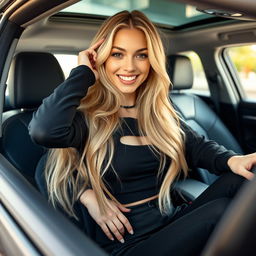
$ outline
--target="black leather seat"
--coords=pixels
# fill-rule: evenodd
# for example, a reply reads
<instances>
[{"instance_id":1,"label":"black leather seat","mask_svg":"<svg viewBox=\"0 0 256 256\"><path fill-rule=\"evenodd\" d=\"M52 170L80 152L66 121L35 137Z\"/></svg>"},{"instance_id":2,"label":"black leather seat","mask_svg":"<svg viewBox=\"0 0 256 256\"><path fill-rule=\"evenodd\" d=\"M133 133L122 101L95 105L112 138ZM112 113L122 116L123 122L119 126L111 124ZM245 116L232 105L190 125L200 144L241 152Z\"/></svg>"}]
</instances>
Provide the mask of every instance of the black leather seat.
<instances>
[{"instance_id":1,"label":"black leather seat","mask_svg":"<svg viewBox=\"0 0 256 256\"><path fill-rule=\"evenodd\" d=\"M45 150L41 147L33 143L28 132L28 125L32 117L33 111L41 104L43 99L49 95L58 85L64 81L64 75L58 62L54 56L50 53L28 52L18 53L14 58L9 75L9 97L11 106L13 110L8 111L3 114L3 135L1 141L1 152L21 173L29 181L35 186L34 176L36 167L38 162Z\"/></svg>"},{"instance_id":2,"label":"black leather seat","mask_svg":"<svg viewBox=\"0 0 256 256\"><path fill-rule=\"evenodd\" d=\"M185 56L181 55L172 55L168 57L168 70L170 78L173 84L173 89L170 94L171 101L176 105L177 110L181 113L182 117L186 120L187 124L191 126L191 128L207 138L215 141L224 146L228 149L230 149L238 153L243 153L243 151L234 137L216 114L210 109L206 103L197 96L193 94L184 92L188 89L192 88L193 82L193 72L191 63L189 58ZM200 180L207 184L211 184L217 177L216 175L212 174L207 171L200 169L198 169L197 175Z\"/></svg>"}]
</instances>

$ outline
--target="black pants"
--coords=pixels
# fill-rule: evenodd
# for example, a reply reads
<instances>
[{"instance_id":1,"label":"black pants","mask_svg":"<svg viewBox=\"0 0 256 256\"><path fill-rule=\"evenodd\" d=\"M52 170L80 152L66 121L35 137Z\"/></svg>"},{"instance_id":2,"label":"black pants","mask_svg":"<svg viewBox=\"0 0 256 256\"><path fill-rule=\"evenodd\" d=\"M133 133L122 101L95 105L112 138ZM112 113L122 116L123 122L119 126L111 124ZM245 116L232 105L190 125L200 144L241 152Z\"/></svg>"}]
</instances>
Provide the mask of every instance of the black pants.
<instances>
[{"instance_id":1,"label":"black pants","mask_svg":"<svg viewBox=\"0 0 256 256\"><path fill-rule=\"evenodd\" d=\"M160 215L156 199L141 205L130 207L132 211L125 214L129 220L132 226L138 227L134 235L126 234L124 238L126 242L123 244L117 241L114 242L115 246L110 255L134 256L149 255L156 255L161 256L165 255L172 256L199 256L214 228L226 209L231 200L234 196L245 180L243 177L234 174L230 172L224 174L214 183L210 186L192 203L182 208L172 216L164 216Z\"/></svg>"}]
</instances>

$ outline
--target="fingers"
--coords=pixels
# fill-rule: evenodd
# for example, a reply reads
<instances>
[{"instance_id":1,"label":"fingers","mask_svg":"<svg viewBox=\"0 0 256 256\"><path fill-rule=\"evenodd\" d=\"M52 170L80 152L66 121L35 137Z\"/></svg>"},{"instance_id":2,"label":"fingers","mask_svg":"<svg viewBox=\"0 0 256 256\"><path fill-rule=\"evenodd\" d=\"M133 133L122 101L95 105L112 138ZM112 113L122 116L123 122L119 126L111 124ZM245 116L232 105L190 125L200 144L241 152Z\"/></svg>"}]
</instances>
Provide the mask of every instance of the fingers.
<instances>
[{"instance_id":1,"label":"fingers","mask_svg":"<svg viewBox=\"0 0 256 256\"><path fill-rule=\"evenodd\" d=\"M119 213L117 216L118 218L122 223L127 230L130 234L134 234L133 228L132 227L129 221L128 220L123 214Z\"/></svg>"},{"instance_id":2,"label":"fingers","mask_svg":"<svg viewBox=\"0 0 256 256\"><path fill-rule=\"evenodd\" d=\"M240 175L249 180L252 180L254 177L256 175L251 172L245 169L242 169L239 173Z\"/></svg>"},{"instance_id":3,"label":"fingers","mask_svg":"<svg viewBox=\"0 0 256 256\"><path fill-rule=\"evenodd\" d=\"M120 212L118 210L117 214L115 211L119 209L116 208L114 212L113 210L109 212L108 213L106 218L106 216L102 218L102 220L98 222L103 231L110 240L112 240L114 239L112 234L114 234L114 235L118 241L119 240L122 243L124 243L125 228L130 234L134 234L133 229L127 218Z\"/></svg>"},{"instance_id":4,"label":"fingers","mask_svg":"<svg viewBox=\"0 0 256 256\"><path fill-rule=\"evenodd\" d=\"M97 78L98 78L98 74L96 68L97 53L96 51L104 41L106 39L102 39L100 40L89 48L85 50L80 52L78 56L78 65L85 65L90 67L94 73L96 77Z\"/></svg>"},{"instance_id":5,"label":"fingers","mask_svg":"<svg viewBox=\"0 0 256 256\"><path fill-rule=\"evenodd\" d=\"M117 205L117 207L121 210L125 212L130 212L131 210L132 209L127 208L124 206L120 204L121 205Z\"/></svg>"},{"instance_id":6,"label":"fingers","mask_svg":"<svg viewBox=\"0 0 256 256\"><path fill-rule=\"evenodd\" d=\"M115 236L117 239L118 240L122 243L124 243L124 228L122 224L123 223L119 223L121 222L116 218L117 219L109 220L107 223L107 224L111 231Z\"/></svg>"},{"instance_id":7,"label":"fingers","mask_svg":"<svg viewBox=\"0 0 256 256\"><path fill-rule=\"evenodd\" d=\"M93 50L89 49L87 51L87 55L89 59L91 65L94 70L96 67L95 65L97 57L97 53Z\"/></svg>"},{"instance_id":8,"label":"fingers","mask_svg":"<svg viewBox=\"0 0 256 256\"><path fill-rule=\"evenodd\" d=\"M104 221L100 222L102 223L97 223L99 224L103 231L109 239L113 241L114 239L114 238L112 234L114 234L114 235L118 241L119 240L122 243L124 243L124 227L122 223L116 218L115 219L111 219Z\"/></svg>"},{"instance_id":9,"label":"fingers","mask_svg":"<svg viewBox=\"0 0 256 256\"><path fill-rule=\"evenodd\" d=\"M229 159L227 163L232 171L237 174L240 175L249 180L251 180L253 179L255 175L250 169L252 169L252 167L256 162L256 153L251 153L253 154L250 154L242 156L234 156Z\"/></svg>"},{"instance_id":10,"label":"fingers","mask_svg":"<svg viewBox=\"0 0 256 256\"><path fill-rule=\"evenodd\" d=\"M105 38L103 38L101 39L89 48L95 50L100 47L100 45L104 42Z\"/></svg>"},{"instance_id":11,"label":"fingers","mask_svg":"<svg viewBox=\"0 0 256 256\"><path fill-rule=\"evenodd\" d=\"M104 38L100 40L93 45L86 51L88 54L89 59L93 68L95 68L95 64L97 57L97 53L96 51L104 41L105 40Z\"/></svg>"},{"instance_id":12,"label":"fingers","mask_svg":"<svg viewBox=\"0 0 256 256\"><path fill-rule=\"evenodd\" d=\"M119 219L124 225L129 233L132 234L134 233L131 225L127 218L121 213L118 213L117 216ZM127 208L124 206L120 204L117 204L117 207L121 210L125 212L129 212L132 210L128 208Z\"/></svg>"},{"instance_id":13,"label":"fingers","mask_svg":"<svg viewBox=\"0 0 256 256\"><path fill-rule=\"evenodd\" d=\"M100 224L99 224L101 228L106 235L110 240L114 241L114 238L108 228L106 224L104 223Z\"/></svg>"},{"instance_id":14,"label":"fingers","mask_svg":"<svg viewBox=\"0 0 256 256\"><path fill-rule=\"evenodd\" d=\"M96 61L97 57L97 53L92 49L90 48L85 51L88 57L91 57L89 56L93 57L93 60Z\"/></svg>"}]
</instances>

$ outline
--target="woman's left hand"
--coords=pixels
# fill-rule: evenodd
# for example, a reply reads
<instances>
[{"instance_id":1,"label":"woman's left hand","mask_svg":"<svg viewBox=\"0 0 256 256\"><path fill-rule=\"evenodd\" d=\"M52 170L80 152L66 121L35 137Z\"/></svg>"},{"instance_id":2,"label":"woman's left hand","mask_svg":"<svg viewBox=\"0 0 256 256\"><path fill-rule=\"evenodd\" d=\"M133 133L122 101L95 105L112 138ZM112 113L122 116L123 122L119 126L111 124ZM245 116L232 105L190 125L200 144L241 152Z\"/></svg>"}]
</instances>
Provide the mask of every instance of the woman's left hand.
<instances>
[{"instance_id":1,"label":"woman's left hand","mask_svg":"<svg viewBox=\"0 0 256 256\"><path fill-rule=\"evenodd\" d=\"M253 165L256 165L256 153L254 153L250 154L230 157L227 163L230 168L234 173L242 176L249 180L253 179L255 175L255 174L250 171L252 169Z\"/></svg>"}]
</instances>

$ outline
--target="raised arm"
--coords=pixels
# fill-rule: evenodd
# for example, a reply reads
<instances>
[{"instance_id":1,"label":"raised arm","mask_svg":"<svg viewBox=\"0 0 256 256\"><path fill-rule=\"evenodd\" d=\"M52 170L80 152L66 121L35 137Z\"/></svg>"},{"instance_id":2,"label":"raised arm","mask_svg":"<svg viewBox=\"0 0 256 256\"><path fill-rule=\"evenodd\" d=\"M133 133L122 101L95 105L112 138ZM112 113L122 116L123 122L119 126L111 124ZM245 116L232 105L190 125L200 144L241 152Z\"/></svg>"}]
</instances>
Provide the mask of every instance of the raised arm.
<instances>
[{"instance_id":1,"label":"raised arm","mask_svg":"<svg viewBox=\"0 0 256 256\"><path fill-rule=\"evenodd\" d=\"M67 79L62 84L58 86L50 96L43 100L42 104L34 114L29 126L29 133L34 142L43 146L50 148L58 148L73 147L81 149L88 133L88 129L82 112L76 111L82 98L86 96L89 87L93 85L99 77L96 68L97 50L104 41L103 38L96 43L86 50L80 52L78 58L78 67L74 68Z\"/></svg>"},{"instance_id":2,"label":"raised arm","mask_svg":"<svg viewBox=\"0 0 256 256\"><path fill-rule=\"evenodd\" d=\"M62 84L58 86L50 96L43 100L41 105L35 113L34 111L33 117L29 125L29 131L30 135L35 142L43 146L51 148L55 148L74 147L78 148L81 146L81 142L87 134L87 126L83 119L83 114L77 110L81 100L86 94L89 87L95 83L95 77L90 68L84 65L80 65L72 70L69 76Z\"/></svg>"}]
</instances>

